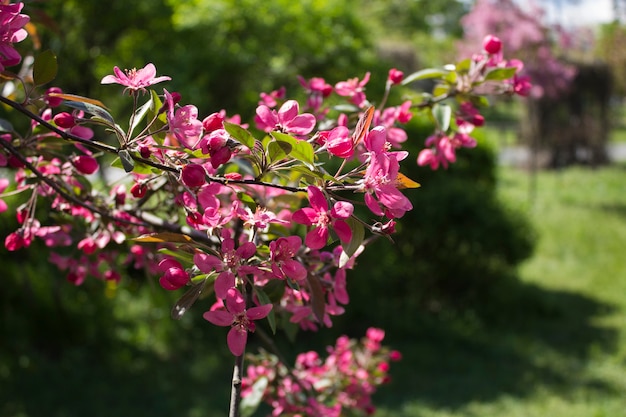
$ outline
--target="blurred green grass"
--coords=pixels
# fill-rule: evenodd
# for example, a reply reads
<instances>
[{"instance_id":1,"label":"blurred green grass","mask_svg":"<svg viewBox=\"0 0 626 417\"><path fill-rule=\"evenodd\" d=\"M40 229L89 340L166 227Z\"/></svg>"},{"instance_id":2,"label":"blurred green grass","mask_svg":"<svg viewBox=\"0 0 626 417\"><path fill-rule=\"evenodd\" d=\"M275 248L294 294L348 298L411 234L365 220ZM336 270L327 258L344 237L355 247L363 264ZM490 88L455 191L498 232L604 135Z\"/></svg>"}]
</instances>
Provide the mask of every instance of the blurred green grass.
<instances>
[{"instance_id":1,"label":"blurred green grass","mask_svg":"<svg viewBox=\"0 0 626 417\"><path fill-rule=\"evenodd\" d=\"M380 400L385 404L377 415L414 417L521 416L527 417L626 416L626 261L623 254L626 244L626 165L617 165L594 170L579 168L538 173L534 198L530 200L528 173L503 167L499 176L499 193L508 202L526 208L539 233L540 239L534 256L520 267L519 278L498 283L485 298L485 305L438 320L425 327L419 339L405 341L396 347L404 351L405 356L392 387L384 387Z\"/></svg>"}]
</instances>

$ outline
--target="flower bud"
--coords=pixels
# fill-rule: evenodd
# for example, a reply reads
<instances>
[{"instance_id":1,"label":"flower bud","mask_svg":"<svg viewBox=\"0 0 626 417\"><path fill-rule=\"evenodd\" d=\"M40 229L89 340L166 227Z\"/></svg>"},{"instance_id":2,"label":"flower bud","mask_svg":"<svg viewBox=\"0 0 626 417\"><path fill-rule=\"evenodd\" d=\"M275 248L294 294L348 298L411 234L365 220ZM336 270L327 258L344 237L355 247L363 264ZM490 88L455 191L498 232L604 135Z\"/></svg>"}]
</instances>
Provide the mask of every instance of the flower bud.
<instances>
[{"instance_id":1,"label":"flower bud","mask_svg":"<svg viewBox=\"0 0 626 417\"><path fill-rule=\"evenodd\" d=\"M53 119L54 122L58 127L66 129L74 127L76 125L74 117L69 113L67 112L61 112L54 116Z\"/></svg>"},{"instance_id":2,"label":"flower bud","mask_svg":"<svg viewBox=\"0 0 626 417\"><path fill-rule=\"evenodd\" d=\"M53 97L49 96L50 93L61 94L64 92L58 87L50 87L46 92L43 97L45 101L48 105L50 107L57 107L61 105L63 101L63 99L58 97Z\"/></svg>"},{"instance_id":3,"label":"flower bud","mask_svg":"<svg viewBox=\"0 0 626 417\"><path fill-rule=\"evenodd\" d=\"M400 71L395 68L393 68L389 70L388 79L388 81L392 84L396 85L401 83L405 74L401 71Z\"/></svg>"},{"instance_id":4,"label":"flower bud","mask_svg":"<svg viewBox=\"0 0 626 417\"><path fill-rule=\"evenodd\" d=\"M148 188L145 184L143 184L136 183L131 187L130 192L135 198L141 198L145 196L147 192Z\"/></svg>"},{"instance_id":5,"label":"flower bud","mask_svg":"<svg viewBox=\"0 0 626 417\"><path fill-rule=\"evenodd\" d=\"M140 156L145 159L149 159L151 155L151 151L149 147L145 146L140 146L139 149Z\"/></svg>"},{"instance_id":6,"label":"flower bud","mask_svg":"<svg viewBox=\"0 0 626 417\"><path fill-rule=\"evenodd\" d=\"M199 187L205 184L206 180L205 181L206 171L202 165L191 163L184 166L181 173L181 181L189 187Z\"/></svg>"},{"instance_id":7,"label":"flower bud","mask_svg":"<svg viewBox=\"0 0 626 417\"><path fill-rule=\"evenodd\" d=\"M72 162L75 167L79 172L83 174L88 175L95 173L99 169L99 165L96 159L91 156L85 155L81 155L73 158Z\"/></svg>"},{"instance_id":8,"label":"flower bud","mask_svg":"<svg viewBox=\"0 0 626 417\"><path fill-rule=\"evenodd\" d=\"M500 52L502 48L502 41L497 37L492 35L488 35L484 38L483 43L483 47L486 52L490 54L496 54Z\"/></svg>"}]
</instances>

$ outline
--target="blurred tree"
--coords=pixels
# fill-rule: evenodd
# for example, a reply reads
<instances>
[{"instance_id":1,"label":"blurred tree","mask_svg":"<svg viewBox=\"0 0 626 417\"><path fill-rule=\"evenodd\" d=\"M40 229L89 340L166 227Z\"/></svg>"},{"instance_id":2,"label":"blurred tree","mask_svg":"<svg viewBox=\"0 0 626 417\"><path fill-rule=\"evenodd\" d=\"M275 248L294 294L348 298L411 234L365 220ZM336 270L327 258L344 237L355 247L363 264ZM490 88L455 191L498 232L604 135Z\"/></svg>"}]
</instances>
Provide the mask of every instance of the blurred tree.
<instances>
[{"instance_id":1,"label":"blurred tree","mask_svg":"<svg viewBox=\"0 0 626 417\"><path fill-rule=\"evenodd\" d=\"M613 22L602 26L600 32L596 45L597 54L608 65L611 70L614 82L614 94L621 96L626 95L626 27L617 22Z\"/></svg>"},{"instance_id":2,"label":"blurred tree","mask_svg":"<svg viewBox=\"0 0 626 417\"><path fill-rule=\"evenodd\" d=\"M71 63L70 69L57 77L55 84L78 93L110 96L119 94L97 85L94 81L111 72L114 65L124 68L141 67L147 62L154 62L160 74L176 76L167 88L182 93L184 103L193 103L199 107L201 115L225 108L231 113L240 112L247 116L252 114L259 92L273 90L286 82L288 87L298 86L296 75L326 77L332 83L351 77L360 76L366 67L383 68L374 58L371 38L367 27L352 11L356 4L354 0L309 0L298 2L283 0L269 0L261 3L251 0L151 0L129 4L125 2L86 2L75 0L49 0L31 6L39 9L39 23L54 22L44 29L44 44L51 44L61 63Z\"/></svg>"}]
</instances>

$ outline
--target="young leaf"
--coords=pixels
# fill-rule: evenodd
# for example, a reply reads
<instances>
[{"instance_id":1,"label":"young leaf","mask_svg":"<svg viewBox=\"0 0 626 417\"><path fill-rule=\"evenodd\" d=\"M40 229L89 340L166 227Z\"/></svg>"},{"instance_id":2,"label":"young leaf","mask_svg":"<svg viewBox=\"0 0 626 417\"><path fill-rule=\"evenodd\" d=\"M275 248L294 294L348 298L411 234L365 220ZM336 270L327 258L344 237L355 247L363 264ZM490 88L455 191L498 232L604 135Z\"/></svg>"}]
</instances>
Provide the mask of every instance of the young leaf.
<instances>
[{"instance_id":1,"label":"young leaf","mask_svg":"<svg viewBox=\"0 0 626 417\"><path fill-rule=\"evenodd\" d=\"M491 80L500 81L504 80L509 79L515 75L517 68L513 67L507 68L498 68L490 70L485 76L485 80Z\"/></svg>"},{"instance_id":2,"label":"young leaf","mask_svg":"<svg viewBox=\"0 0 626 417\"><path fill-rule=\"evenodd\" d=\"M350 242L346 245L342 245L343 250L340 258L339 267L342 268L356 252L362 244L365 237L365 232L363 224L351 217L346 220L352 232L352 238Z\"/></svg>"},{"instance_id":3,"label":"young leaf","mask_svg":"<svg viewBox=\"0 0 626 417\"><path fill-rule=\"evenodd\" d=\"M418 188L422 185L412 180L403 174L402 173L398 173L396 179L396 187L399 189L414 188Z\"/></svg>"},{"instance_id":4,"label":"young leaf","mask_svg":"<svg viewBox=\"0 0 626 417\"><path fill-rule=\"evenodd\" d=\"M224 128L232 137L251 150L253 151L256 140L250 132L239 125L234 123L224 122Z\"/></svg>"},{"instance_id":5,"label":"young leaf","mask_svg":"<svg viewBox=\"0 0 626 417\"><path fill-rule=\"evenodd\" d=\"M9 121L4 119L0 119L0 132L13 132L14 130L13 126L12 125Z\"/></svg>"},{"instance_id":6,"label":"young leaf","mask_svg":"<svg viewBox=\"0 0 626 417\"><path fill-rule=\"evenodd\" d=\"M321 324L324 320L326 301L324 295L324 291L321 283L319 279L315 276L310 274L306 276L309 286L311 298L311 308L314 315Z\"/></svg>"},{"instance_id":7,"label":"young leaf","mask_svg":"<svg viewBox=\"0 0 626 417\"><path fill-rule=\"evenodd\" d=\"M255 292L261 305L272 304L272 303L268 295L260 288L255 286L254 289ZM267 317L272 333L275 334L276 332L276 321L274 311L274 309L271 309Z\"/></svg>"},{"instance_id":8,"label":"young leaf","mask_svg":"<svg viewBox=\"0 0 626 417\"><path fill-rule=\"evenodd\" d=\"M441 69L425 69L418 71L409 75L402 81L401 85L407 85L415 81L425 79L433 78L437 78L441 77L446 74L446 71Z\"/></svg>"},{"instance_id":9,"label":"young leaf","mask_svg":"<svg viewBox=\"0 0 626 417\"><path fill-rule=\"evenodd\" d=\"M449 129L452 114L452 110L450 106L446 104L435 104L432 109L432 113L438 127L441 131L445 132Z\"/></svg>"},{"instance_id":10,"label":"young leaf","mask_svg":"<svg viewBox=\"0 0 626 417\"><path fill-rule=\"evenodd\" d=\"M273 140L267 144L267 154L270 163L284 159L291 150L291 146L285 142L280 142Z\"/></svg>"},{"instance_id":11,"label":"young leaf","mask_svg":"<svg viewBox=\"0 0 626 417\"><path fill-rule=\"evenodd\" d=\"M296 159L302 162L309 168L313 171L315 169L314 162L314 151L312 145L306 141L298 141L295 147L291 151L290 155Z\"/></svg>"},{"instance_id":12,"label":"young leaf","mask_svg":"<svg viewBox=\"0 0 626 417\"><path fill-rule=\"evenodd\" d=\"M305 141L297 139L290 135L280 132L271 132L271 136L277 141L286 154L302 162L313 171L314 168L314 151L312 145Z\"/></svg>"},{"instance_id":13,"label":"young leaf","mask_svg":"<svg viewBox=\"0 0 626 417\"><path fill-rule=\"evenodd\" d=\"M89 114L100 117L100 118L109 122L111 126L115 126L115 121L111 115L103 106L99 101L95 100L88 99L82 100L84 98L77 96L73 96L69 95L65 94L50 94L56 96L63 96L62 98L67 101L63 103L68 106L76 109L81 110ZM74 99L71 100L69 98L70 96Z\"/></svg>"},{"instance_id":14,"label":"young leaf","mask_svg":"<svg viewBox=\"0 0 626 417\"><path fill-rule=\"evenodd\" d=\"M162 145L165 138L165 132L162 131L163 127L167 124L167 117L165 112L159 113L163 105L163 104L156 91L150 89L151 98L150 102L151 104L148 110L147 116L152 123L148 126L148 131L159 144Z\"/></svg>"},{"instance_id":15,"label":"young leaf","mask_svg":"<svg viewBox=\"0 0 626 417\"><path fill-rule=\"evenodd\" d=\"M188 243L194 240L189 236L184 234L171 232L162 232L160 233L155 233L145 234L135 238L129 239L134 241L146 243L161 243L165 242Z\"/></svg>"},{"instance_id":16,"label":"young leaf","mask_svg":"<svg viewBox=\"0 0 626 417\"><path fill-rule=\"evenodd\" d=\"M132 133L136 127L144 118L147 113L153 106L152 96L151 99L146 102L146 103L136 110L132 121L132 125L129 127L129 131L132 135Z\"/></svg>"},{"instance_id":17,"label":"young leaf","mask_svg":"<svg viewBox=\"0 0 626 417\"><path fill-rule=\"evenodd\" d=\"M34 61L33 68L33 78L35 85L40 86L49 83L56 77L58 69L57 57L55 55L51 50L46 50L37 56Z\"/></svg>"},{"instance_id":18,"label":"young leaf","mask_svg":"<svg viewBox=\"0 0 626 417\"><path fill-rule=\"evenodd\" d=\"M172 319L176 320L180 320L183 316L197 300L200 296L204 289L207 281L206 277L199 282L192 285L192 287L187 290L173 306L170 314Z\"/></svg>"},{"instance_id":19,"label":"young leaf","mask_svg":"<svg viewBox=\"0 0 626 417\"><path fill-rule=\"evenodd\" d=\"M132 158L130 154L127 150L123 149L118 152L118 155L122 164L123 168L127 173L132 172L135 166L134 160Z\"/></svg>"}]
</instances>

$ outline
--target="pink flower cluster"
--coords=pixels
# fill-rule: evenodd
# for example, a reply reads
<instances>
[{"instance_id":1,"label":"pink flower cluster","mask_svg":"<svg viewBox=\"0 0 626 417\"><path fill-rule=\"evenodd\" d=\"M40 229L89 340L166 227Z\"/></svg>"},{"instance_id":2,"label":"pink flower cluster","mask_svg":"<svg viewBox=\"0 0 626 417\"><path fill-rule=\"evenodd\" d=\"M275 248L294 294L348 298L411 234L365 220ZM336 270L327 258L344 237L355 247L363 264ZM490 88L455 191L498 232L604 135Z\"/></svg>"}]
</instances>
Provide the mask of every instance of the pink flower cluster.
<instances>
[{"instance_id":1,"label":"pink flower cluster","mask_svg":"<svg viewBox=\"0 0 626 417\"><path fill-rule=\"evenodd\" d=\"M389 371L391 361L401 360L400 352L391 351L381 346L385 331L375 328L368 328L365 338L358 342L345 336L340 337L334 346L327 347L327 356L324 360L314 351L298 354L292 372L273 355L266 353L255 355L249 355L250 364L247 368L247 376L243 379L242 394L244 398L251 395L255 386L261 384L266 385L262 399L273 408L272 416L338 417L345 414L346 410L355 411L371 415L376 411L371 398L379 385L390 382Z\"/></svg>"},{"instance_id":2,"label":"pink flower cluster","mask_svg":"<svg viewBox=\"0 0 626 417\"><path fill-rule=\"evenodd\" d=\"M490 93L496 93L499 88L501 93L510 93L525 96L529 94L531 86L529 76L518 76L524 66L520 60L504 60L502 42L497 36L487 35L483 40L483 53L474 55L472 59L470 70L458 77L457 89L462 92L470 91L475 88L475 84L483 84L479 87ZM476 146L476 140L470 136L474 128L484 125L484 118L470 100L460 104L455 120L455 128L451 129L439 130L425 140L425 148L419 154L417 160L419 166L429 166L433 169L437 169L441 166L447 168L449 164L456 162L456 151L460 148L472 148ZM514 68L514 75L503 82L494 82L486 81L486 77L492 70Z\"/></svg>"},{"instance_id":3,"label":"pink flower cluster","mask_svg":"<svg viewBox=\"0 0 626 417\"><path fill-rule=\"evenodd\" d=\"M0 71L4 71L5 67L13 66L19 64L21 60L21 56L13 46L14 43L20 42L25 39L27 35L27 31L23 28L30 20L29 16L20 13L24 4L20 2L12 4L0 4Z\"/></svg>"}]
</instances>

